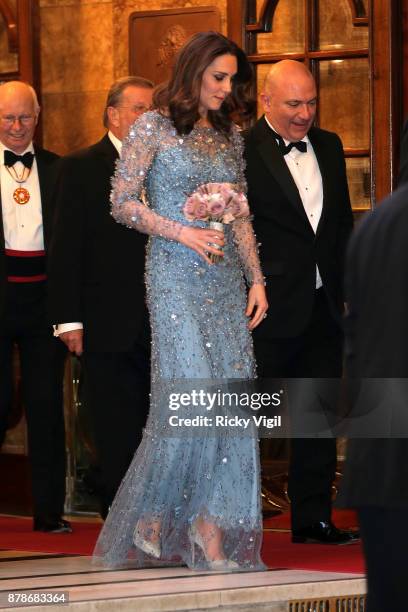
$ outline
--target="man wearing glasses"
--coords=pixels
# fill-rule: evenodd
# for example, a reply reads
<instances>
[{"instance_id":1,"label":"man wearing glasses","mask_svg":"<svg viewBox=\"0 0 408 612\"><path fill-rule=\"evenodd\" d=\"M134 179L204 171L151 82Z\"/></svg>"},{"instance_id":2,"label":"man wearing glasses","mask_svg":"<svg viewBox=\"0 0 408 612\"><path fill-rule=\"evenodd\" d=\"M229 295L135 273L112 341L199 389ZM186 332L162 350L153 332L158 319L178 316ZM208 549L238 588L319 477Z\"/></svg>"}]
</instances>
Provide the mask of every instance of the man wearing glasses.
<instances>
[{"instance_id":1,"label":"man wearing glasses","mask_svg":"<svg viewBox=\"0 0 408 612\"><path fill-rule=\"evenodd\" d=\"M84 377L85 397L90 413L95 444L98 457L99 481L93 483L100 499L100 516L105 517L119 485L140 441L148 410L149 372L149 329L144 296L144 265L145 237L115 222L110 215L110 181L125 138L131 125L152 103L153 84L145 79L133 76L122 78L113 84L108 94L103 119L107 132L98 143L63 159L57 194L56 226L51 249L52 257L50 264L50 315L57 326L56 333L69 350L78 355L82 355L81 362Z\"/></svg>"},{"instance_id":2,"label":"man wearing glasses","mask_svg":"<svg viewBox=\"0 0 408 612\"><path fill-rule=\"evenodd\" d=\"M12 361L14 344L19 348L22 400L26 414L32 482L34 530L49 532L71 532L69 522L62 519L65 496L65 444L62 389L65 350L51 335L46 313L46 259L51 231L53 211L51 197L56 175L58 156L34 145L32 141L40 110L34 88L22 82L12 81L0 85L0 193L1 197L0 240L0 447L4 441L13 399Z\"/></svg>"}]
</instances>

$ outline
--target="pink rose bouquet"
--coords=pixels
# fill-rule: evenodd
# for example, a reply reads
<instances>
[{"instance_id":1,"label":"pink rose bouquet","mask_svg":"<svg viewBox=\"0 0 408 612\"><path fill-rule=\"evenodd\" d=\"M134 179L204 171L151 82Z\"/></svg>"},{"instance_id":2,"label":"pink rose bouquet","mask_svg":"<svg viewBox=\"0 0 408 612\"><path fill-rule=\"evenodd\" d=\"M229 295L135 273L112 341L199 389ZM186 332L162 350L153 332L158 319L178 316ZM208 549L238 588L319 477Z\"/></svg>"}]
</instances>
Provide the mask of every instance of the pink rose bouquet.
<instances>
[{"instance_id":1,"label":"pink rose bouquet","mask_svg":"<svg viewBox=\"0 0 408 612\"><path fill-rule=\"evenodd\" d=\"M249 209L247 199L245 195L233 188L233 185L229 183L209 183L199 187L196 191L187 198L183 208L184 215L188 221L209 221L209 227L224 232L224 224L229 224L237 219L249 216ZM214 263L220 262L221 257L211 254L210 257Z\"/></svg>"}]
</instances>

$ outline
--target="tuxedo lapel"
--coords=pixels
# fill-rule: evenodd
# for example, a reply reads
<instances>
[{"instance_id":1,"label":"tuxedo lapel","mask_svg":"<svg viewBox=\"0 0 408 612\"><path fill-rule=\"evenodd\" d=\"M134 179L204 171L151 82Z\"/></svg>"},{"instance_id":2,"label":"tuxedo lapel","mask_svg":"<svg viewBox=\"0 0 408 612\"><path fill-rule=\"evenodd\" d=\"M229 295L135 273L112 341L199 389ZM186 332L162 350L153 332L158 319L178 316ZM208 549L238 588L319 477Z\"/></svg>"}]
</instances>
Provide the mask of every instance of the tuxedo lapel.
<instances>
[{"instance_id":1,"label":"tuxedo lapel","mask_svg":"<svg viewBox=\"0 0 408 612\"><path fill-rule=\"evenodd\" d=\"M325 219L327 215L328 204L327 200L328 188L330 184L331 170L329 160L330 157L324 149L319 132L315 128L311 128L308 134L308 137L313 147L314 153L315 153L322 179L323 199L322 212L316 232L316 236L318 236L324 227Z\"/></svg>"},{"instance_id":2,"label":"tuxedo lapel","mask_svg":"<svg viewBox=\"0 0 408 612\"><path fill-rule=\"evenodd\" d=\"M96 155L102 160L105 166L106 172L105 178L110 182L111 178L114 174L116 161L120 158L117 150L110 139L107 133L99 142L94 145L93 150ZM107 198L105 198L103 204L108 208L110 208L110 204L109 193L107 193ZM98 180L103 177L93 177L92 180Z\"/></svg>"},{"instance_id":3,"label":"tuxedo lapel","mask_svg":"<svg viewBox=\"0 0 408 612\"><path fill-rule=\"evenodd\" d=\"M97 153L103 158L110 176L114 175L115 167L115 163L119 156L117 150L109 138L108 134L106 134L94 147Z\"/></svg>"},{"instance_id":4,"label":"tuxedo lapel","mask_svg":"<svg viewBox=\"0 0 408 612\"><path fill-rule=\"evenodd\" d=\"M264 117L257 122L256 129L257 144L259 153L276 182L278 183L286 197L296 211L302 218L310 226L296 185L275 139Z\"/></svg>"},{"instance_id":5,"label":"tuxedo lapel","mask_svg":"<svg viewBox=\"0 0 408 612\"><path fill-rule=\"evenodd\" d=\"M41 150L34 146L37 167L41 198L41 203L43 227L44 244L48 246L49 242L51 229L52 209L51 196L52 186L54 183L53 178L51 175L49 164Z\"/></svg>"}]
</instances>

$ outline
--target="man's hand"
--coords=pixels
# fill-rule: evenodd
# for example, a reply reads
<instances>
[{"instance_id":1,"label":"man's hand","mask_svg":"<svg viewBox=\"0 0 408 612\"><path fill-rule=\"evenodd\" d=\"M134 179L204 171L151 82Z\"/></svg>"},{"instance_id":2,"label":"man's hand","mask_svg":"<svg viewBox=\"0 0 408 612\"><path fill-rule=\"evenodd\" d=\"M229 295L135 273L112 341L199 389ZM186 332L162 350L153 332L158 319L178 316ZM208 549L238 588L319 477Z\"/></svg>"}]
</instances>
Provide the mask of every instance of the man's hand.
<instances>
[{"instance_id":1,"label":"man's hand","mask_svg":"<svg viewBox=\"0 0 408 612\"><path fill-rule=\"evenodd\" d=\"M59 338L64 342L70 352L72 352L79 356L83 353L83 329L77 329L75 330L69 331L59 334Z\"/></svg>"}]
</instances>

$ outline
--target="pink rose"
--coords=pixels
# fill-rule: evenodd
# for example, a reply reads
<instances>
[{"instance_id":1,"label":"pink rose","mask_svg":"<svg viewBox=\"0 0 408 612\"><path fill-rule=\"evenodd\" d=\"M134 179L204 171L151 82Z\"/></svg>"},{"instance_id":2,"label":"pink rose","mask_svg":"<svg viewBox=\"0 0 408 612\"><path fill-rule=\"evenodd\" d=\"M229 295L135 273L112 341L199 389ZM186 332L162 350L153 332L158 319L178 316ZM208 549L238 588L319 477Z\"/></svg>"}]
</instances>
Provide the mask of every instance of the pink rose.
<instances>
[{"instance_id":1,"label":"pink rose","mask_svg":"<svg viewBox=\"0 0 408 612\"><path fill-rule=\"evenodd\" d=\"M184 205L183 210L184 215L188 221L192 221L200 219L200 220L204 220L208 218L207 204L206 200L206 196L200 195L197 191L190 195L187 199Z\"/></svg>"},{"instance_id":2,"label":"pink rose","mask_svg":"<svg viewBox=\"0 0 408 612\"><path fill-rule=\"evenodd\" d=\"M233 220L244 217L249 216L249 209L247 199L244 194L235 192L228 203L226 210L226 215L224 215L224 219L228 215L227 217L228 221L223 221L229 223Z\"/></svg>"},{"instance_id":3,"label":"pink rose","mask_svg":"<svg viewBox=\"0 0 408 612\"><path fill-rule=\"evenodd\" d=\"M219 185L221 186L220 187L219 191L225 202L227 202L233 197L236 192L231 188L231 184L227 183L223 183Z\"/></svg>"},{"instance_id":4,"label":"pink rose","mask_svg":"<svg viewBox=\"0 0 408 612\"><path fill-rule=\"evenodd\" d=\"M185 203L183 210L185 216L189 221L193 221L195 218L195 212L197 204L197 202L194 196L190 196Z\"/></svg>"},{"instance_id":5,"label":"pink rose","mask_svg":"<svg viewBox=\"0 0 408 612\"><path fill-rule=\"evenodd\" d=\"M222 216L225 209L225 203L220 194L214 194L209 198L208 205L209 216L215 218Z\"/></svg>"},{"instance_id":6,"label":"pink rose","mask_svg":"<svg viewBox=\"0 0 408 612\"><path fill-rule=\"evenodd\" d=\"M204 201L200 201L195 210L196 219L203 220L209 219L208 218L208 214L207 203Z\"/></svg>"}]
</instances>

